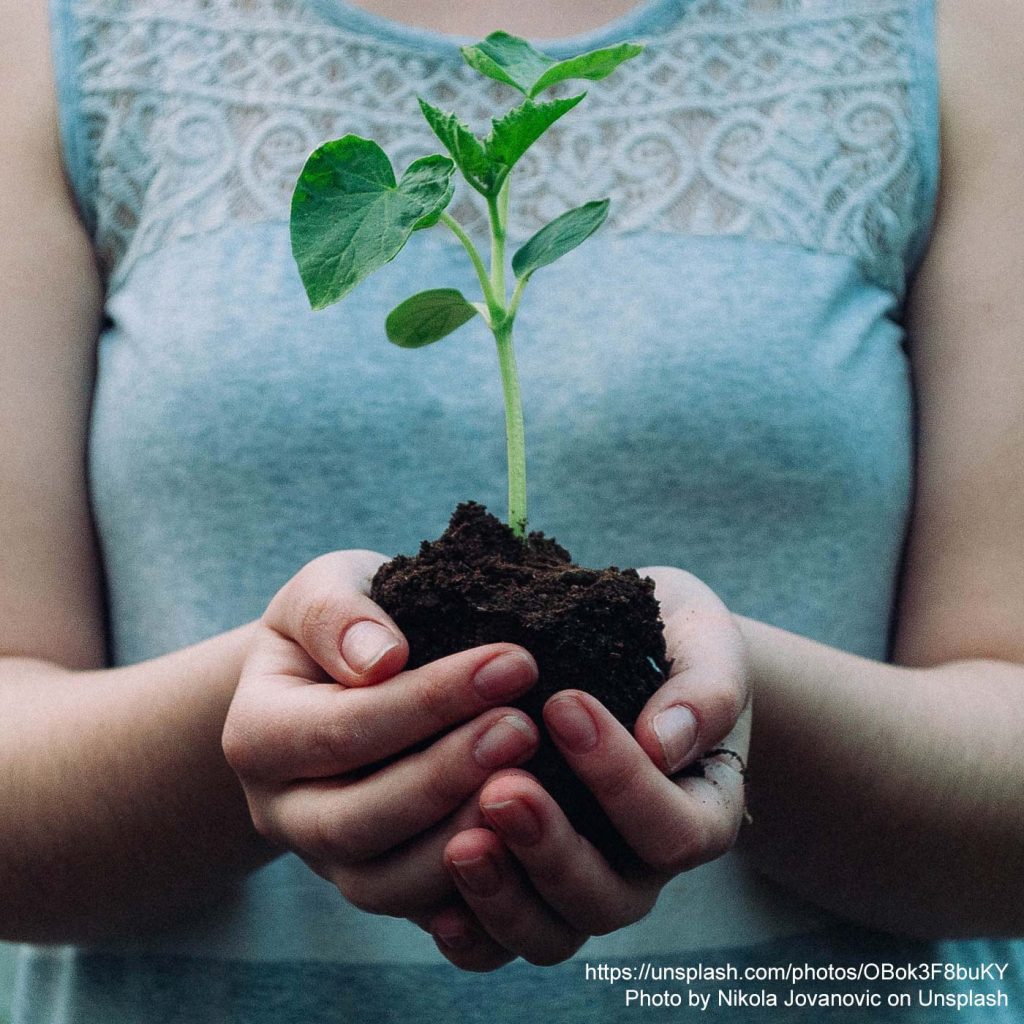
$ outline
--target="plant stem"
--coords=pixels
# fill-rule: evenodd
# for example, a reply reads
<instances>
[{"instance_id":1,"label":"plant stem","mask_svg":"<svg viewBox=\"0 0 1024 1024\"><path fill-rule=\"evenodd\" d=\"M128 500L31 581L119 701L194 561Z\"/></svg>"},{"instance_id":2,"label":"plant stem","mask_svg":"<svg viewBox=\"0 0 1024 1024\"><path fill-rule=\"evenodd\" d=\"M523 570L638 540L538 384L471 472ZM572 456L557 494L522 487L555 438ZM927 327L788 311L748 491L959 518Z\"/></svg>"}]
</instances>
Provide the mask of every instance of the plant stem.
<instances>
[{"instance_id":1,"label":"plant stem","mask_svg":"<svg viewBox=\"0 0 1024 1024\"><path fill-rule=\"evenodd\" d=\"M503 309L506 301L505 274L505 248L507 209L508 179L497 197L493 196L488 197L491 231L491 285L496 298L501 302Z\"/></svg>"},{"instance_id":2,"label":"plant stem","mask_svg":"<svg viewBox=\"0 0 1024 1024\"><path fill-rule=\"evenodd\" d=\"M509 182L507 177L497 195L487 196L491 235L491 260L490 285L493 298L499 305L496 313L492 304L492 330L497 346L503 393L506 427L508 488L508 506L507 521L514 534L521 539L525 539L527 523L525 436L521 394L512 339L515 310L507 304L505 276L505 248L509 201Z\"/></svg>"},{"instance_id":3,"label":"plant stem","mask_svg":"<svg viewBox=\"0 0 1024 1024\"><path fill-rule=\"evenodd\" d=\"M483 296L493 318L497 311L503 311L504 294L495 295L487 270L480 255L471 239L459 223L446 212L442 212L440 219L457 237L467 252L476 272L483 292Z\"/></svg>"},{"instance_id":4,"label":"plant stem","mask_svg":"<svg viewBox=\"0 0 1024 1024\"><path fill-rule=\"evenodd\" d=\"M522 539L526 537L527 515L525 436L521 394L512 338L516 310L525 281L518 282L511 304L507 303L505 276L505 247L508 210L508 184L507 179L497 196L487 197L491 234L491 267L489 273L476 247L460 224L445 211L439 218L455 235L468 253L478 277L490 316L490 326L497 345L505 412L508 473L508 525L516 536Z\"/></svg>"},{"instance_id":5,"label":"plant stem","mask_svg":"<svg viewBox=\"0 0 1024 1024\"><path fill-rule=\"evenodd\" d=\"M525 538L527 522L526 466L525 455L525 436L520 387L512 339L513 318L507 318L494 325L494 335L497 346L503 391L506 425L508 476L508 524L518 538Z\"/></svg>"}]
</instances>

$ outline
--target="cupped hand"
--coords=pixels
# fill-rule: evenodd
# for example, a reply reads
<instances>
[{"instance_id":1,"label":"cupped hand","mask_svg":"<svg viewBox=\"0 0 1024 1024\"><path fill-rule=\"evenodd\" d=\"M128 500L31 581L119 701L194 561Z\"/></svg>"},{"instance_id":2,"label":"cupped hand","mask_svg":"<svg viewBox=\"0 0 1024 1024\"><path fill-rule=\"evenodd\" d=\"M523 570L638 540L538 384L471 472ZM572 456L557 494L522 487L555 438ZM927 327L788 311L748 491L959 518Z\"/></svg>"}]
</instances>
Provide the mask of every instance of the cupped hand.
<instances>
[{"instance_id":1,"label":"cupped hand","mask_svg":"<svg viewBox=\"0 0 1024 1024\"><path fill-rule=\"evenodd\" d=\"M655 580L672 666L670 677L646 705L631 735L594 697L579 691L558 692L544 707L545 724L568 763L596 797L636 857L636 865L624 874L613 869L595 848L574 830L558 806L533 777L519 769L500 773L483 786L478 800L485 827L469 827L450 838L443 853L464 902L449 905L426 923L445 957L466 970L491 970L518 956L537 964L553 964L568 958L592 935L605 934L636 922L652 909L663 886L677 874L723 855L734 844L744 813L743 767L749 746L750 712L745 645L731 614L713 592L692 575L669 567L640 570Z\"/></svg>"},{"instance_id":2,"label":"cupped hand","mask_svg":"<svg viewBox=\"0 0 1024 1024\"><path fill-rule=\"evenodd\" d=\"M369 597L369 582L385 556L365 551L341 551L309 563L277 593L260 622L225 723L223 746L226 758L241 780L256 829L272 843L297 853L357 907L371 912L419 919L458 897L443 861L444 847L455 834L486 822L475 796L495 771L525 762L537 748L537 728L522 712L503 706L529 689L536 680L536 665L528 653L510 644L494 644L453 655L412 671L401 671L409 654L406 641L392 620Z\"/></svg>"}]
</instances>

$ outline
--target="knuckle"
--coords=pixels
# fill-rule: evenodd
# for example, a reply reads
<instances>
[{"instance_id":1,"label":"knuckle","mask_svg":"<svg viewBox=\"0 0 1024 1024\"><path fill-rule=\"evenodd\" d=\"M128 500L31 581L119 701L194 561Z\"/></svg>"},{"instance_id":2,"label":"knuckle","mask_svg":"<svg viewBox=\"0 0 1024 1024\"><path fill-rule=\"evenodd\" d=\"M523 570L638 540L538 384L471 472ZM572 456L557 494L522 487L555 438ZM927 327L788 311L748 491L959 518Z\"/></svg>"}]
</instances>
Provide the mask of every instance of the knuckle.
<instances>
[{"instance_id":1,"label":"knuckle","mask_svg":"<svg viewBox=\"0 0 1024 1024\"><path fill-rule=\"evenodd\" d=\"M334 641L333 634L339 631L336 621L336 603L333 597L322 592L316 592L306 599L299 618L297 639L306 651L311 653L332 645Z\"/></svg>"},{"instance_id":2,"label":"knuckle","mask_svg":"<svg viewBox=\"0 0 1024 1024\"><path fill-rule=\"evenodd\" d=\"M270 602L263 617L264 621L269 627L280 630L286 630L295 610L306 603L310 593L317 589L318 565L322 559L318 558L306 564L280 587Z\"/></svg>"},{"instance_id":3,"label":"knuckle","mask_svg":"<svg viewBox=\"0 0 1024 1024\"><path fill-rule=\"evenodd\" d=\"M448 727L452 720L452 698L448 680L442 673L435 671L426 671L422 675L416 694L417 713L428 723L431 733L436 732Z\"/></svg>"},{"instance_id":4,"label":"knuckle","mask_svg":"<svg viewBox=\"0 0 1024 1024\"><path fill-rule=\"evenodd\" d=\"M593 780L592 787L602 800L616 804L634 800L640 790L642 767L634 762L626 765L609 765L601 774Z\"/></svg>"},{"instance_id":5,"label":"knuckle","mask_svg":"<svg viewBox=\"0 0 1024 1024\"><path fill-rule=\"evenodd\" d=\"M264 745L259 742L259 729L242 715L237 713L227 717L221 739L222 753L229 766L242 779L253 777L259 774L264 762Z\"/></svg>"},{"instance_id":6,"label":"knuckle","mask_svg":"<svg viewBox=\"0 0 1024 1024\"><path fill-rule=\"evenodd\" d=\"M360 842L352 815L334 807L330 808L320 807L311 813L302 838L301 847L304 853L316 859L341 863L355 863L365 857L364 845Z\"/></svg>"},{"instance_id":7,"label":"knuckle","mask_svg":"<svg viewBox=\"0 0 1024 1024\"><path fill-rule=\"evenodd\" d=\"M431 809L434 814L442 812L458 803L473 790L473 784L467 784L462 773L455 769L449 759L433 756L429 752L422 754L421 771L422 786L420 796L423 807Z\"/></svg>"},{"instance_id":8,"label":"knuckle","mask_svg":"<svg viewBox=\"0 0 1024 1024\"><path fill-rule=\"evenodd\" d=\"M324 717L317 721L314 727L310 741L310 753L317 763L331 766L333 773L337 774L358 766L360 760L358 749L359 732L348 719Z\"/></svg>"}]
</instances>

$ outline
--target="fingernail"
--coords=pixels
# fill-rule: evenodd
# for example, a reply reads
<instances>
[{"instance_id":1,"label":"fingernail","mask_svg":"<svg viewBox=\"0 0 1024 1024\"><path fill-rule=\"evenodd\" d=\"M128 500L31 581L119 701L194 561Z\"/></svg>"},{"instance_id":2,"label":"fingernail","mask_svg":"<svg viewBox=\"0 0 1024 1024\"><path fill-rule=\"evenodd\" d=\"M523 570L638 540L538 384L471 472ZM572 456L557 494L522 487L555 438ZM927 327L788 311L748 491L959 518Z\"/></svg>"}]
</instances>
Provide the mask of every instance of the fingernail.
<instances>
[{"instance_id":1,"label":"fingernail","mask_svg":"<svg viewBox=\"0 0 1024 1024\"><path fill-rule=\"evenodd\" d=\"M535 736L531 727L523 717L516 715L506 715L493 724L478 740L473 749L473 755L479 765L485 768L497 768L517 761L530 752L535 744Z\"/></svg>"},{"instance_id":2,"label":"fingernail","mask_svg":"<svg viewBox=\"0 0 1024 1024\"><path fill-rule=\"evenodd\" d=\"M493 658L478 669L473 678L473 685L479 695L487 701L502 701L517 696L525 691L537 681L537 670L534 660L527 654L510 652Z\"/></svg>"},{"instance_id":3,"label":"fingernail","mask_svg":"<svg viewBox=\"0 0 1024 1024\"><path fill-rule=\"evenodd\" d=\"M340 647L341 655L354 673L361 675L367 672L388 653L399 645L399 641L389 629L371 620L360 620L349 627L344 633Z\"/></svg>"},{"instance_id":4,"label":"fingernail","mask_svg":"<svg viewBox=\"0 0 1024 1024\"><path fill-rule=\"evenodd\" d=\"M482 896L489 896L495 894L501 886L501 875L498 867L490 856L485 854L479 857L463 860L452 860L451 865L466 888L472 893Z\"/></svg>"},{"instance_id":5,"label":"fingernail","mask_svg":"<svg viewBox=\"0 0 1024 1024\"><path fill-rule=\"evenodd\" d=\"M682 767L695 744L697 739L698 725L694 714L688 707L681 705L674 705L656 715L652 724L661 748L668 772L673 773Z\"/></svg>"},{"instance_id":6,"label":"fingernail","mask_svg":"<svg viewBox=\"0 0 1024 1024\"><path fill-rule=\"evenodd\" d=\"M531 809L520 800L515 799L501 802L481 804L482 809L489 822L494 826L503 837L518 845L527 846L535 845L541 839L542 829L540 821Z\"/></svg>"},{"instance_id":7,"label":"fingernail","mask_svg":"<svg viewBox=\"0 0 1024 1024\"><path fill-rule=\"evenodd\" d=\"M575 697L562 697L549 702L546 709L545 718L548 726L555 734L557 739L572 752L584 753L594 748L599 740L596 726L589 713Z\"/></svg>"}]
</instances>

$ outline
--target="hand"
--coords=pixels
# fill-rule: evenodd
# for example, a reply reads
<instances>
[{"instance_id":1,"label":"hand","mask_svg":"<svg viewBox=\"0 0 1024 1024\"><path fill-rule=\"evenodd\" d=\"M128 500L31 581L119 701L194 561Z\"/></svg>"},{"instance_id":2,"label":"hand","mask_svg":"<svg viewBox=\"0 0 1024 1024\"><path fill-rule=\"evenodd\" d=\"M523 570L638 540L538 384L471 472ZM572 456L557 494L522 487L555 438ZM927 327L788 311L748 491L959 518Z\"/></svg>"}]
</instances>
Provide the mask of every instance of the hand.
<instances>
[{"instance_id":1,"label":"hand","mask_svg":"<svg viewBox=\"0 0 1024 1024\"><path fill-rule=\"evenodd\" d=\"M370 912L421 919L458 896L443 863L443 847L459 831L486 824L475 796L495 770L522 763L535 752L537 728L523 713L501 705L527 691L536 680L536 663L523 649L507 644L494 644L457 654L412 671L401 671L408 655L407 643L393 622L368 596L370 579L385 557L364 550L328 554L308 564L276 595L260 621L226 720L223 738L224 755L241 780L255 827L268 841L298 853L315 871L335 884L352 904Z\"/></svg>"},{"instance_id":2,"label":"hand","mask_svg":"<svg viewBox=\"0 0 1024 1024\"><path fill-rule=\"evenodd\" d=\"M554 964L571 956L590 936L608 933L640 920L652 908L662 887L675 875L722 855L734 844L745 808L742 770L749 744L750 716L745 645L730 612L704 584L682 570L659 568L640 570L655 580L673 666L670 677L646 705L631 736L594 697L575 690L556 694L544 707L545 723L569 765L590 788L637 857L637 867L626 875L615 872L598 852L573 829L551 797L526 771L502 772L483 786L478 804L488 827L471 827L450 838L443 853L464 902L447 907L427 922L441 951L454 964L468 970L492 970L519 955L536 964ZM733 752L703 757L704 777L678 774L706 752L721 747Z\"/></svg>"}]
</instances>

